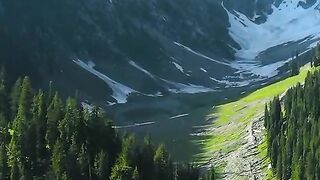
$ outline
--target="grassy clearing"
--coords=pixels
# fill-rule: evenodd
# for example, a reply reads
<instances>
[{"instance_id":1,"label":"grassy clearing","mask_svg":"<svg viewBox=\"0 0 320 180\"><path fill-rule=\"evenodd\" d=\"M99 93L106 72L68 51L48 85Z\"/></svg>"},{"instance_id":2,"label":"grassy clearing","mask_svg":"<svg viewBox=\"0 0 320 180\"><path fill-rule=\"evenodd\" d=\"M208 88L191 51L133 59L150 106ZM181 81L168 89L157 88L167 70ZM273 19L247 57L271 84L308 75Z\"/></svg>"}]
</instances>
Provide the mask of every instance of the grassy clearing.
<instances>
[{"instance_id":1,"label":"grassy clearing","mask_svg":"<svg viewBox=\"0 0 320 180\"><path fill-rule=\"evenodd\" d=\"M195 157L198 162L203 162L211 158L215 158L214 156L215 152L226 153L233 151L240 147L241 143L243 142L244 136L246 129L253 119L259 117L264 114L264 109L265 103L269 102L274 96L280 95L284 93L287 89L295 85L299 82L302 83L307 75L307 74L310 69L310 65L309 64L301 68L299 75L292 77L286 79L260 89L236 101L221 105L214 109L215 110L208 115L211 116L218 116L213 122L214 128L210 132L211 136L207 136L203 140L196 142L202 146L202 151L203 153L196 156ZM262 144L260 148L261 156L266 156L266 144Z\"/></svg>"}]
</instances>

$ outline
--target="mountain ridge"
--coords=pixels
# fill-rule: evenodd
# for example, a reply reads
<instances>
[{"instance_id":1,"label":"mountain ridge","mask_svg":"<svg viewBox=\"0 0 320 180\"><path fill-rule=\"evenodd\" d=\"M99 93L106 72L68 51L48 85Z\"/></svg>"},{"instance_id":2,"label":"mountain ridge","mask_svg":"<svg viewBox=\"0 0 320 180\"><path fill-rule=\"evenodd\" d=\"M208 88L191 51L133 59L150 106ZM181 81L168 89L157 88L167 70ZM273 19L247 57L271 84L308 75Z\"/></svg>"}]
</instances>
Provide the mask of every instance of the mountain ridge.
<instances>
[{"instance_id":1,"label":"mountain ridge","mask_svg":"<svg viewBox=\"0 0 320 180\"><path fill-rule=\"evenodd\" d=\"M297 0L247 0L243 1L227 0L203 0L199 1L187 0L114 0L110 1L94 0L43 1L37 0L24 1L18 0L16 2L0 0L0 39L0 63L10 70L12 81L19 76L28 75L34 80L36 86L46 90L50 81L54 82L54 88L62 93L62 98L76 93L79 100L88 105L96 104L104 108L115 122L117 127L135 127L122 129L136 132L142 136L152 131L155 136L170 145L179 143L181 148L194 132L194 127L199 126L206 122L205 110L210 109L212 105L234 99L248 92L287 76L289 64L298 49L301 58L298 64L303 65L305 57L313 55L310 50L319 39L319 11L317 7L320 1L310 0L305 2ZM178 126L180 131L175 138L163 136L175 132ZM168 148L174 152L179 151L172 146ZM184 113L189 115L181 117ZM283 27L288 27L286 31ZM311 14L312 18L307 17Z\"/></svg>"}]
</instances>

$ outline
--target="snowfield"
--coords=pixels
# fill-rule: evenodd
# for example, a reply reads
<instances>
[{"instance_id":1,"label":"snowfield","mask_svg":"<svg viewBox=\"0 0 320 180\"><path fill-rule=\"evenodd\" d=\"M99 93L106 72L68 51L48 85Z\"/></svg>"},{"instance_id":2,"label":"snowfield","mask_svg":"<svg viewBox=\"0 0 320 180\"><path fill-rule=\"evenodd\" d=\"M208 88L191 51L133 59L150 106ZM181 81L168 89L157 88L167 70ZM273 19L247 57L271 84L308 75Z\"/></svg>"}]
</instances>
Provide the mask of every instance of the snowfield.
<instances>
[{"instance_id":1,"label":"snowfield","mask_svg":"<svg viewBox=\"0 0 320 180\"><path fill-rule=\"evenodd\" d=\"M234 40L241 46L241 49L236 52L236 57L244 59L254 59L260 53L270 48L290 42L295 42L309 37L312 39L320 38L320 14L318 6L319 4L319 0L309 8L305 9L301 6L298 6L300 0L286 0L278 7L272 6L273 11L272 14L268 15L265 23L261 24L257 24L247 17L239 12L226 9L222 3L222 5L228 14L230 24L229 33Z\"/></svg>"},{"instance_id":2,"label":"snowfield","mask_svg":"<svg viewBox=\"0 0 320 180\"><path fill-rule=\"evenodd\" d=\"M93 74L102 80L111 88L113 92L112 97L117 101L116 103L108 102L109 105L120 104L126 103L129 96L134 93L146 96L153 97L159 97L163 96L161 92L157 92L156 94L148 94L142 93L120 83L115 81L109 77L102 73L96 70L95 67L96 66L93 61L83 62L84 61L77 59L79 60L73 60L73 62L79 66L92 74ZM198 93L211 92L216 90L209 88L199 85L191 84L185 84L177 82L170 81L159 77L152 74L148 71L137 64L133 61L131 60L130 59L129 64L137 69L151 77L151 78L159 80L163 82L163 86L168 88L167 89L167 90L173 93L177 93L194 94Z\"/></svg>"},{"instance_id":3,"label":"snowfield","mask_svg":"<svg viewBox=\"0 0 320 180\"><path fill-rule=\"evenodd\" d=\"M291 61L291 59L279 59L278 62L266 65L262 65L259 61L255 60L259 54L271 48L279 46L285 46L293 42L299 42L299 44L311 42L308 49L298 49L303 51L302 55L316 45L313 41L320 38L320 21L319 0L313 5L306 9L299 5L300 0L285 0L278 7L274 6L272 7L273 11L270 15L267 15L267 20L261 24L257 24L253 21L259 16L256 15L252 20L243 14L234 10L228 10L222 2L222 5L229 17L229 24L230 22L229 32L230 36L240 45L241 49L237 50L235 55L236 59L235 61L231 63L231 67L238 70L237 74L250 74L258 76L262 79L266 79L278 75L278 69L287 63Z\"/></svg>"},{"instance_id":4,"label":"snowfield","mask_svg":"<svg viewBox=\"0 0 320 180\"><path fill-rule=\"evenodd\" d=\"M303 54L307 52L316 45L316 40L320 40L320 11L319 0L308 8L301 7L301 0L284 0L277 8L274 4L272 8L272 13L267 15L266 21L260 24L255 23L255 19L260 17L256 15L252 18L232 9L227 9L222 2L221 6L224 8L229 18L230 27L228 28L229 34L234 41L238 43L240 49L230 46L235 52L235 59L222 59L218 60L195 50L185 45L175 41L170 41L172 45L186 52L186 54L200 57L201 60L213 62L213 66L219 65L234 70L234 71L221 77L216 77L209 69L202 65L190 69L174 57L170 56L170 62L177 73L181 73L186 76L186 80L182 82L175 82L174 80L162 77L162 75L154 74L143 67L143 64L139 64L131 60L127 61L129 65L142 72L168 91L172 93L181 93L190 94L210 92L216 91L221 88L231 88L246 87L264 80L277 76L280 68L292 60L292 58L288 58L284 56L278 59L270 59L270 64L267 58L269 54L264 52L274 53L266 50L273 48L277 50L281 53L283 49L293 44L303 48L298 50ZM135 93L146 96L153 97L163 96L162 92L158 92L154 94L145 94L114 80L96 69L96 65L91 61L84 62L80 60L74 60L74 63L103 80L113 91L112 96L117 102L109 102L110 105L122 103L126 103L129 96ZM192 73L196 74L200 70L201 77L213 83L210 86L200 83L200 85L189 83L189 80L193 78ZM265 55L262 61L259 55Z\"/></svg>"}]
</instances>

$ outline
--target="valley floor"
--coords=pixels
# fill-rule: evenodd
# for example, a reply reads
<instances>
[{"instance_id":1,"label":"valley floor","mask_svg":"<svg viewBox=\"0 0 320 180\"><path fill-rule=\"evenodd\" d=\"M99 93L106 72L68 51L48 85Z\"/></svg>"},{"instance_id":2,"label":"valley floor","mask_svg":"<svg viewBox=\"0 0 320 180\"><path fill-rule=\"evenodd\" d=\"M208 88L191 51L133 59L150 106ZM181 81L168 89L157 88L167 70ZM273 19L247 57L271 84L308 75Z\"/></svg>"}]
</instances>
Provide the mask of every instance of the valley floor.
<instances>
[{"instance_id":1,"label":"valley floor","mask_svg":"<svg viewBox=\"0 0 320 180\"><path fill-rule=\"evenodd\" d=\"M208 118L213 120L212 126L211 126L202 132L203 139L194 143L200 144L203 148L203 153L196 156L195 158L202 164L206 164L207 167L212 165L217 168L219 178L224 179L272 179L272 172L268 169L269 161L267 154L266 143L264 139L263 114L264 114L265 103L268 103L275 96L283 96L286 90L300 82L302 84L310 69L310 63L301 68L299 75L291 77L260 89L240 99L240 100L221 105L213 109Z\"/></svg>"}]
</instances>

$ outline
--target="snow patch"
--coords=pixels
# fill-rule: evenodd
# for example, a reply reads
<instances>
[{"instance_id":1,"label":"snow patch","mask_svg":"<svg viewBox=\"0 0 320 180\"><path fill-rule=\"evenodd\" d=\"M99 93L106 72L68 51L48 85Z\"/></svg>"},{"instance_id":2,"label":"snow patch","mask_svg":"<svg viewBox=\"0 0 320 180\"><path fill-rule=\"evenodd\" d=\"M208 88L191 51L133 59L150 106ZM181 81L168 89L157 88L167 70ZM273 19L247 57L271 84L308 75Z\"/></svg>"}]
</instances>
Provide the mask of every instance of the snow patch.
<instances>
[{"instance_id":1,"label":"snow patch","mask_svg":"<svg viewBox=\"0 0 320 180\"><path fill-rule=\"evenodd\" d=\"M148 71L143 68L134 62L135 61L130 60L129 63L131 65L139 70L143 72L149 76L153 78L154 78L154 75L152 74Z\"/></svg>"},{"instance_id":2,"label":"snow patch","mask_svg":"<svg viewBox=\"0 0 320 180\"><path fill-rule=\"evenodd\" d=\"M241 13L233 10L231 11L227 10L222 3L222 5L228 14L230 23L229 32L230 36L240 45L241 49L236 52L236 57L246 59L253 59L260 53L270 48L290 42L294 42L305 39L307 37L320 38L320 15L318 7L319 0L314 5L309 8L305 9L301 6L297 6L300 0L291 0L283 2L278 8L274 6L272 7L273 13L267 16L266 22L261 24L257 24Z\"/></svg>"},{"instance_id":3,"label":"snow patch","mask_svg":"<svg viewBox=\"0 0 320 180\"><path fill-rule=\"evenodd\" d=\"M161 80L170 85L174 87L175 88L169 88L168 90L173 93L181 93L192 94L208 92L216 91L216 90L199 85L190 84L186 84L175 82L174 82L164 79L161 78Z\"/></svg>"},{"instance_id":4,"label":"snow patch","mask_svg":"<svg viewBox=\"0 0 320 180\"><path fill-rule=\"evenodd\" d=\"M187 113L186 114L182 114L171 117L168 119L175 119L188 116L191 114Z\"/></svg>"},{"instance_id":5,"label":"snow patch","mask_svg":"<svg viewBox=\"0 0 320 180\"><path fill-rule=\"evenodd\" d=\"M175 62L172 62L177 69L181 72L184 73L184 70L182 66Z\"/></svg>"},{"instance_id":6,"label":"snow patch","mask_svg":"<svg viewBox=\"0 0 320 180\"><path fill-rule=\"evenodd\" d=\"M89 61L86 63L78 59L79 60L73 60L74 64L75 63L84 69L93 74L102 80L113 90L113 94L112 96L119 104L126 103L127 101L128 96L132 93L134 93L138 92L124 85L113 80L104 74L94 69L95 65L93 62Z\"/></svg>"},{"instance_id":7,"label":"snow patch","mask_svg":"<svg viewBox=\"0 0 320 180\"><path fill-rule=\"evenodd\" d=\"M200 68L200 70L206 73L207 73L207 70L203 69L205 68Z\"/></svg>"},{"instance_id":8,"label":"snow patch","mask_svg":"<svg viewBox=\"0 0 320 180\"><path fill-rule=\"evenodd\" d=\"M173 86L175 88L169 88L168 90L173 93L187 93L192 94L206 92L214 91L213 89L207 88L206 87L192 84L186 84L170 81L159 77L152 74L148 71L144 69L138 65L133 61L130 61L129 64L130 64L141 71L153 78L156 79L158 79L169 85ZM158 93L154 95L148 95L144 94L142 95L151 96L156 96L154 97L164 96L160 93ZM182 70L184 69L181 66ZM173 61L172 63L174 63Z\"/></svg>"},{"instance_id":9,"label":"snow patch","mask_svg":"<svg viewBox=\"0 0 320 180\"><path fill-rule=\"evenodd\" d=\"M239 81L241 80L237 81L222 80L218 80L218 79L212 77L208 77L212 80L216 82L221 84L225 84L226 85L225 88L234 87L242 87L247 86L251 83L257 80L249 80ZM233 77L229 77L230 78L235 78ZM225 77L225 78L229 78L227 77Z\"/></svg>"},{"instance_id":10,"label":"snow patch","mask_svg":"<svg viewBox=\"0 0 320 180\"><path fill-rule=\"evenodd\" d=\"M195 51L188 47L180 43L176 42L174 42L174 44L180 47L181 47L186 50L194 54L203 58L214 62L222 65L229 66L231 65L228 63L222 62L211 58L205 55Z\"/></svg>"},{"instance_id":11,"label":"snow patch","mask_svg":"<svg viewBox=\"0 0 320 180\"><path fill-rule=\"evenodd\" d=\"M284 65L288 62L289 62L288 60L286 61L282 61L271 64L264 66L258 67L251 69L251 72L256 75L259 75L261 77L265 77L270 78L275 76L278 75L279 71L278 69Z\"/></svg>"},{"instance_id":12,"label":"snow patch","mask_svg":"<svg viewBox=\"0 0 320 180\"><path fill-rule=\"evenodd\" d=\"M123 129L137 127L142 126L146 126L151 125L156 123L154 122L145 122L143 123L136 123L131 125L119 126L113 126L114 129Z\"/></svg>"}]
</instances>

